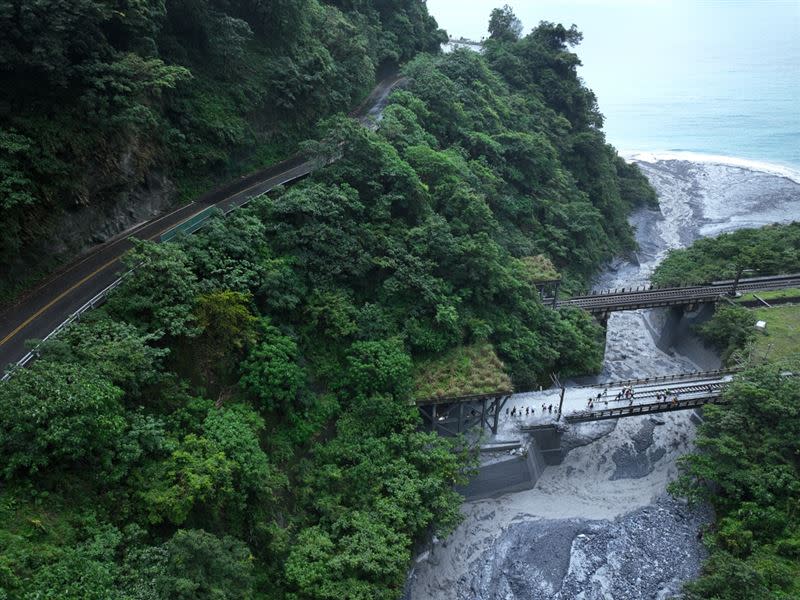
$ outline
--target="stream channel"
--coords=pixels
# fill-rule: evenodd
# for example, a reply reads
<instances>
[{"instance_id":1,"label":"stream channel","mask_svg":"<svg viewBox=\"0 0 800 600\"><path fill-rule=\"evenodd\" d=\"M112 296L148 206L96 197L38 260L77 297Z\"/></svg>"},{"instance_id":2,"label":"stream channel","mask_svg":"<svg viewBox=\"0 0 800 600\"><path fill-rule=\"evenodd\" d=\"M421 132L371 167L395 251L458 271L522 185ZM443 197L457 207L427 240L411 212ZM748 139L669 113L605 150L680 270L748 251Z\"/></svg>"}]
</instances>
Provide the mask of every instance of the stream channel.
<instances>
[{"instance_id":1,"label":"stream channel","mask_svg":"<svg viewBox=\"0 0 800 600\"><path fill-rule=\"evenodd\" d=\"M706 553L697 533L714 518L708 507L692 509L667 494L666 486L677 475L677 459L692 449L697 417L690 411L571 426L562 443L571 448L560 465L547 467L533 489L463 504L464 521L446 540L437 540L415 562L407 586L406 600L590 600L665 599L678 595L684 582L697 576ZM639 209L630 217L640 247L635 261L616 261L596 278L595 290L646 285L653 270L670 249L686 247L696 239L738 229L800 219L800 177L782 176L759 165L721 164L701 160L664 160L654 156L633 156L658 193L660 209ZM720 361L691 334L685 319L678 324L666 309L614 313L609 320L603 372L595 380L618 380L716 368Z\"/></svg>"}]
</instances>

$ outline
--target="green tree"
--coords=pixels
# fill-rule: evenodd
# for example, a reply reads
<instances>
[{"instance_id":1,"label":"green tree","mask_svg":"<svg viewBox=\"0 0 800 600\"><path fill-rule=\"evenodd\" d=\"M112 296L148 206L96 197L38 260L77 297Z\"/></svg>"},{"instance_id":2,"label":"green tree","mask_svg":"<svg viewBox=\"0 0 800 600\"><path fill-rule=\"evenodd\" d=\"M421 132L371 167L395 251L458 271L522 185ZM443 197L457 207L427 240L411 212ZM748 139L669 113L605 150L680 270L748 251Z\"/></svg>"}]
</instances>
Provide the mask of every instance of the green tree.
<instances>
[{"instance_id":1,"label":"green tree","mask_svg":"<svg viewBox=\"0 0 800 600\"><path fill-rule=\"evenodd\" d=\"M19 598L39 598L49 600L121 600L128 598L115 586L119 570L114 556L122 540L119 531L111 526L99 531L95 530L92 538L73 547L66 547L58 550L45 565L38 569L30 581L25 582L25 594Z\"/></svg>"},{"instance_id":2,"label":"green tree","mask_svg":"<svg viewBox=\"0 0 800 600\"><path fill-rule=\"evenodd\" d=\"M130 271L124 275L122 284L110 295L107 306L111 315L134 323L146 331L174 336L197 334L196 318L193 311L198 285L186 254L180 247L174 244L158 244L147 242L137 242L132 250L125 255L124 263Z\"/></svg>"},{"instance_id":3,"label":"green tree","mask_svg":"<svg viewBox=\"0 0 800 600\"><path fill-rule=\"evenodd\" d=\"M320 600L332 600L340 598L350 598L354 600L366 600L379 597L395 597L401 592L405 577L405 565L408 555L409 539L370 514L358 511L354 511L333 525L334 537L328 532L317 527L312 527L300 532L295 547L287 560L286 573L290 584L297 592L297 598Z\"/></svg>"},{"instance_id":4,"label":"green tree","mask_svg":"<svg viewBox=\"0 0 800 600\"><path fill-rule=\"evenodd\" d=\"M496 8L492 10L489 21L488 30L491 38L499 40L509 40L513 41L519 39L523 29L522 23L515 15L512 8L507 4L500 8Z\"/></svg>"},{"instance_id":5,"label":"green tree","mask_svg":"<svg viewBox=\"0 0 800 600\"><path fill-rule=\"evenodd\" d=\"M717 280L734 279L738 270L747 268L751 271L743 276L771 275L797 272L800 268L800 223L775 224L755 229L744 229L722 234L715 238L701 238L688 248L672 250L653 273L652 282L662 286L700 284Z\"/></svg>"},{"instance_id":6,"label":"green tree","mask_svg":"<svg viewBox=\"0 0 800 600\"><path fill-rule=\"evenodd\" d=\"M196 358L197 367L207 384L213 386L220 378L225 379L227 375L235 370L235 366L245 351L256 339L256 327L258 320L250 311L251 297L246 293L227 291L216 291L198 296L194 310L194 319L201 333L191 339L192 352Z\"/></svg>"},{"instance_id":7,"label":"green tree","mask_svg":"<svg viewBox=\"0 0 800 600\"><path fill-rule=\"evenodd\" d=\"M707 341L718 350L722 351L723 361L727 360L735 350L744 348L749 341L755 336L755 328L756 318L750 310L740 306L719 305L715 310L714 314L710 320L696 327L697 331L701 338Z\"/></svg>"},{"instance_id":8,"label":"green tree","mask_svg":"<svg viewBox=\"0 0 800 600\"><path fill-rule=\"evenodd\" d=\"M299 353L296 342L290 337L283 334L267 320L262 319L258 340L242 363L239 385L246 393L258 401L263 410L287 412L297 403L306 377L304 370L298 363Z\"/></svg>"},{"instance_id":9,"label":"green tree","mask_svg":"<svg viewBox=\"0 0 800 600\"><path fill-rule=\"evenodd\" d=\"M796 458L800 422L798 409L800 398L800 382L790 374L798 365L772 365L751 369L739 375L725 391L726 404L707 407L697 440L699 452L681 458L681 475L671 488L674 493L711 502L715 509L718 521L717 532L706 537L712 552L700 578L686 587L690 598L750 599L764 597L786 598L794 596L800 584L793 548L796 544L797 530L794 517L800 492L800 472Z\"/></svg>"},{"instance_id":10,"label":"green tree","mask_svg":"<svg viewBox=\"0 0 800 600\"><path fill-rule=\"evenodd\" d=\"M247 546L241 541L229 536L218 537L200 529L178 530L171 539L164 544L166 559L165 573L157 579L156 584L160 597L191 600L219 600L250 599L255 597L254 593L253 558Z\"/></svg>"},{"instance_id":11,"label":"green tree","mask_svg":"<svg viewBox=\"0 0 800 600\"><path fill-rule=\"evenodd\" d=\"M205 436L214 444L221 449L232 464L233 485L238 490L241 500L239 508L243 509L248 503L255 502L262 504L274 502L276 491L286 483L270 463L266 454L260 445L260 437L265 429L264 420L248 406L237 404L218 409L211 409L203 424Z\"/></svg>"},{"instance_id":12,"label":"green tree","mask_svg":"<svg viewBox=\"0 0 800 600\"><path fill-rule=\"evenodd\" d=\"M41 360L28 369L20 370L11 380L0 385L0 448L4 457L3 474L7 479L18 472L37 473L49 467L109 467L113 461L113 454L126 425L121 402L123 391L91 369L81 366Z\"/></svg>"},{"instance_id":13,"label":"green tree","mask_svg":"<svg viewBox=\"0 0 800 600\"><path fill-rule=\"evenodd\" d=\"M157 382L160 377L161 362L170 351L152 346L158 337L152 334L144 334L130 324L112 319L102 313L91 313L80 321L75 323L46 344L42 352L45 357L57 362L80 364L97 371L101 375L130 394L138 395L144 386Z\"/></svg>"},{"instance_id":14,"label":"green tree","mask_svg":"<svg viewBox=\"0 0 800 600\"><path fill-rule=\"evenodd\" d=\"M224 450L209 439L188 434L164 461L148 463L136 480L136 486L149 522L155 524L167 521L176 525L185 523L194 509L205 510L212 516L217 516L224 507L226 502L234 496L233 477L235 466L226 456Z\"/></svg>"},{"instance_id":15,"label":"green tree","mask_svg":"<svg viewBox=\"0 0 800 600\"><path fill-rule=\"evenodd\" d=\"M391 340L353 342L347 354L346 370L343 374L342 385L346 391L364 397L377 393L386 393L402 399L409 391L411 379L411 360L401 341L396 338Z\"/></svg>"}]
</instances>

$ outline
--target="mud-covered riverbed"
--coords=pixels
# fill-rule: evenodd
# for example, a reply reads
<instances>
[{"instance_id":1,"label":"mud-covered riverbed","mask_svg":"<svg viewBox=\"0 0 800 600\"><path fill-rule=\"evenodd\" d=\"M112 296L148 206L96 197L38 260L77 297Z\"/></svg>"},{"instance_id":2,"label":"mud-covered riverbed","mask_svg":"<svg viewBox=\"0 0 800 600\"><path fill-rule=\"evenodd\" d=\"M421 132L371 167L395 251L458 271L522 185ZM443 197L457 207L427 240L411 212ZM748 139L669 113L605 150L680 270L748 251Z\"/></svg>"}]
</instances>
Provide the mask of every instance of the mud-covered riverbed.
<instances>
[{"instance_id":1,"label":"mud-covered riverbed","mask_svg":"<svg viewBox=\"0 0 800 600\"><path fill-rule=\"evenodd\" d=\"M661 599L676 594L683 583L697 575L705 552L697 531L712 519L707 509L692 510L666 494L666 485L677 475L677 459L691 449L696 426L687 412L576 426L563 437L562 447L571 448L560 465L548 467L533 489L463 505L464 520L454 533L418 560L409 578L408 600ZM747 168L682 160L652 161L640 165L659 194L660 210L638 210L632 217L640 247L635 261L615 263L597 280L596 289L643 285L670 248L684 247L700 237L745 227L800 218L800 185L790 179ZM663 311L634 311L613 314L609 320L605 361L601 380L626 379L713 368L715 359L694 340L660 335L666 321Z\"/></svg>"},{"instance_id":2,"label":"mud-covered riverbed","mask_svg":"<svg viewBox=\"0 0 800 600\"><path fill-rule=\"evenodd\" d=\"M562 600L581 598L602 598L627 599L644 598L663 599L678 593L683 582L696 576L705 554L697 541L697 531L710 519L706 511L691 510L671 497L662 497L652 504L635 510L613 521L576 519L525 521L510 525L476 565L476 569L458 579L456 596L460 598L490 599L501 598L551 598Z\"/></svg>"}]
</instances>

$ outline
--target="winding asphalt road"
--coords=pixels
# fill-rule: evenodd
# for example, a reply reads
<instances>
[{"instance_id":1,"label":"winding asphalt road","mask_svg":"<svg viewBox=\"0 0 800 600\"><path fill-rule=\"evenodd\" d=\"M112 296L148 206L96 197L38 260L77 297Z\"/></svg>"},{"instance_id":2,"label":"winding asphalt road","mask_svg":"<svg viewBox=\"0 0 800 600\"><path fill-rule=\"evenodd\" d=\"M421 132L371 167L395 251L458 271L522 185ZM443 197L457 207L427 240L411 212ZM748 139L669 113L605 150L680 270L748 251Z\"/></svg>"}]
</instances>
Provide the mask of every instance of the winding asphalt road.
<instances>
[{"instance_id":1,"label":"winding asphalt road","mask_svg":"<svg viewBox=\"0 0 800 600\"><path fill-rule=\"evenodd\" d=\"M27 353L26 340L44 338L82 306L118 279L122 255L132 247L135 239L157 241L162 234L212 206L228 213L254 197L306 176L315 168L315 164L303 157L294 157L283 162L241 178L209 192L188 204L133 227L122 234L94 248L58 271L46 281L28 292L0 313L0 372L19 361ZM397 75L381 81L362 104L349 115L369 128L385 105L389 95L402 78Z\"/></svg>"}]
</instances>

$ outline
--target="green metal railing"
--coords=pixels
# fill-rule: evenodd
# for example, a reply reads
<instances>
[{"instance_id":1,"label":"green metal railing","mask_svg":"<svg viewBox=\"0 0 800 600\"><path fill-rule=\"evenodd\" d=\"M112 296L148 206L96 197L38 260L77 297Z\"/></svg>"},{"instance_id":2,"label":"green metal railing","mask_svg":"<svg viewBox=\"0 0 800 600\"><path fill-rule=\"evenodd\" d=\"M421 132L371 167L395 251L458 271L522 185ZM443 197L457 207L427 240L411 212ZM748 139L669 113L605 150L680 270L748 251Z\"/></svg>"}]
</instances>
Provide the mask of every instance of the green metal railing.
<instances>
[{"instance_id":1,"label":"green metal railing","mask_svg":"<svg viewBox=\"0 0 800 600\"><path fill-rule=\"evenodd\" d=\"M218 210L215 206L211 206L198 213L185 221L168 230L160 236L160 242L166 242L171 240L180 233L191 234L204 225L207 220Z\"/></svg>"}]
</instances>

